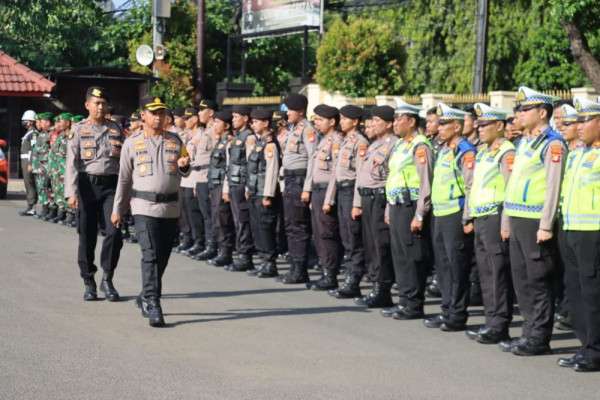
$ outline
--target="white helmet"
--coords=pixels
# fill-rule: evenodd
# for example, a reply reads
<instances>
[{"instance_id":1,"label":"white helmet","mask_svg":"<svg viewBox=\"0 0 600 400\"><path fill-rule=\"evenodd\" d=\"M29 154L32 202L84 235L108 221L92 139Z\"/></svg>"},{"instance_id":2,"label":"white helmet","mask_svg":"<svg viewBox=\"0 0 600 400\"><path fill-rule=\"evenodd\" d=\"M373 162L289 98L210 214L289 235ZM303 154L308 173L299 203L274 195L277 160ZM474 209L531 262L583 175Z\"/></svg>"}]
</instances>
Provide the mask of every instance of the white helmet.
<instances>
[{"instance_id":1,"label":"white helmet","mask_svg":"<svg viewBox=\"0 0 600 400\"><path fill-rule=\"evenodd\" d=\"M31 110L26 110L28 111L25 111L21 119L23 121L35 121L36 119L36 115L35 111Z\"/></svg>"}]
</instances>

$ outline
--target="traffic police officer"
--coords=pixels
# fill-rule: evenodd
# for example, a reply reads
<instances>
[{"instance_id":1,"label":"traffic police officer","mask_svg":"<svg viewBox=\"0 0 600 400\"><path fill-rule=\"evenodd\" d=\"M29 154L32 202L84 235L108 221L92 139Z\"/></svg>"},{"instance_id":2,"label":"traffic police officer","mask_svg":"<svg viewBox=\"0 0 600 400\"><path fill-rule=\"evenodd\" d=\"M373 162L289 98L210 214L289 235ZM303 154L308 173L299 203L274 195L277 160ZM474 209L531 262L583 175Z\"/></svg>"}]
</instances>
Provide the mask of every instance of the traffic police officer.
<instances>
[{"instance_id":1,"label":"traffic police officer","mask_svg":"<svg viewBox=\"0 0 600 400\"><path fill-rule=\"evenodd\" d=\"M328 205L332 207L337 206L337 212L340 236L345 249L345 254L350 255L346 265L346 278L341 288L332 290L328 293L337 298L352 298L361 296L360 283L366 272L365 267L365 261L360 218L352 219L352 207L360 207L360 196L355 195L356 171L359 169L368 147L368 141L358 130L363 111L359 106L347 105L340 109L340 118L339 125L343 138L328 186L323 206L325 211Z\"/></svg>"},{"instance_id":2,"label":"traffic police officer","mask_svg":"<svg viewBox=\"0 0 600 400\"><path fill-rule=\"evenodd\" d=\"M120 155L124 137L118 126L113 122L106 119L107 94L103 88L94 86L87 89L85 106L89 114L87 119L73 126L71 138L68 143L65 185L65 196L70 207L79 211L78 222L79 243L78 252L78 262L81 276L85 284L84 301L97 300L96 286L94 275L97 269L94 263L94 258L99 223L104 227L106 236L103 241L101 255L101 266L104 272L101 285L101 289L109 301L119 301L119 295L112 282L122 246L122 232L111 224L110 219L118 177Z\"/></svg>"},{"instance_id":3,"label":"traffic police officer","mask_svg":"<svg viewBox=\"0 0 600 400\"><path fill-rule=\"evenodd\" d=\"M508 217L503 211L502 205L504 200L506 184L510 176L515 156L515 146L504 135L505 123L507 116L505 112L481 103L476 103L475 108L482 147L477 153L469 204L474 221L476 262L480 277L485 318L485 324L477 330L466 330L467 337L484 344L493 344L508 339L509 326L513 315L513 292L508 255L508 242L509 234Z\"/></svg>"},{"instance_id":4,"label":"traffic police officer","mask_svg":"<svg viewBox=\"0 0 600 400\"><path fill-rule=\"evenodd\" d=\"M307 171L308 161L312 156L317 146L317 136L312 126L305 116L308 101L305 96L298 94L291 94L285 99L284 103L287 108L289 127L282 144L282 164L284 180L283 206L286 232L291 263L290 271L281 277L281 283L288 284L308 283L309 279L307 269L309 248L311 237L311 226L309 206L312 178Z\"/></svg>"},{"instance_id":5,"label":"traffic police officer","mask_svg":"<svg viewBox=\"0 0 600 400\"><path fill-rule=\"evenodd\" d=\"M27 209L19 212L19 215L24 216L31 216L35 214L34 207L37 201L37 195L34 176L32 171L31 160L31 155L32 149L38 134L35 128L36 113L32 110L26 110L22 116L21 122L26 131L25 135L22 137L20 151L21 167L23 175L23 179L26 192L27 205Z\"/></svg>"},{"instance_id":6,"label":"traffic police officer","mask_svg":"<svg viewBox=\"0 0 600 400\"><path fill-rule=\"evenodd\" d=\"M437 108L440 127L438 137L443 143L436 160L432 188L432 199L434 222L433 239L435 263L442 296L441 314L425 320L425 326L432 328L439 328L444 331L453 331L464 330L468 315L467 310L469 299L469 276L473 251L473 223L470 214L468 198L472 180L475 157L475 148L462 134L465 112L450 107L441 102Z\"/></svg>"},{"instance_id":7,"label":"traffic police officer","mask_svg":"<svg viewBox=\"0 0 600 400\"><path fill-rule=\"evenodd\" d=\"M374 287L368 295L355 299L355 303L370 308L392 307L391 289L394 279L394 274L390 251L389 227L384 223L385 205L386 205L385 186L388 174L387 163L397 138L393 135L394 108L387 106L376 106L371 111L372 117L371 126L375 139L368 148L367 152L358 172L356 182L356 188L360 198L360 207L353 207L352 218L362 217L363 239L365 244L366 258L372 260L369 273L374 283Z\"/></svg>"},{"instance_id":8,"label":"traffic police officer","mask_svg":"<svg viewBox=\"0 0 600 400\"><path fill-rule=\"evenodd\" d=\"M561 252L565 265L565 281L570 310L573 319L575 335L583 344L573 357L558 359L559 366L571 367L577 372L600 371L600 207L596 205L595 195L600 189L600 104L586 99L575 98L574 103L580 117L579 134L583 146L573 151L574 156L570 156L567 162L565 177L562 190L562 222L564 233L560 238L562 242Z\"/></svg>"},{"instance_id":9,"label":"traffic police officer","mask_svg":"<svg viewBox=\"0 0 600 400\"><path fill-rule=\"evenodd\" d=\"M561 179L563 170L565 147L561 137L549 125L555 98L525 87L520 87L517 96L518 105L520 110L518 118L528 133L521 141L517 149L513 171L508 183L504 205L505 212L510 218L510 258L512 275L520 310L524 320L521 338L500 343L501 350L524 356L545 354L550 352L549 342L552 334L554 310L553 285L555 241L554 224L559 202Z\"/></svg>"},{"instance_id":10,"label":"traffic police officer","mask_svg":"<svg viewBox=\"0 0 600 400\"><path fill-rule=\"evenodd\" d=\"M148 318L150 326L157 327L164 326L164 320L160 303L162 292L162 278L168 263L173 241L177 231L177 219L181 210L177 201L181 176L189 173L189 158L183 143L177 134L163 130L166 113L166 106L159 97L143 100L143 129L135 133L126 140L122 150L118 183L111 220L116 228L122 223L122 218L130 208L134 218L137 236L142 252L141 266L142 272L142 291L136 302L142 310L142 315Z\"/></svg>"},{"instance_id":11,"label":"traffic police officer","mask_svg":"<svg viewBox=\"0 0 600 400\"><path fill-rule=\"evenodd\" d=\"M420 108L398 101L394 123L394 132L400 138L393 149L388 165L389 173L385 188L387 201L386 210L386 221L390 228L391 253L396 281L399 292L399 305L388 310L382 315L387 316L392 314L394 318L402 320L422 318L428 265L427 259L430 253L429 214L431 207L431 187L433 163L433 151L429 140L418 132Z\"/></svg>"}]
</instances>

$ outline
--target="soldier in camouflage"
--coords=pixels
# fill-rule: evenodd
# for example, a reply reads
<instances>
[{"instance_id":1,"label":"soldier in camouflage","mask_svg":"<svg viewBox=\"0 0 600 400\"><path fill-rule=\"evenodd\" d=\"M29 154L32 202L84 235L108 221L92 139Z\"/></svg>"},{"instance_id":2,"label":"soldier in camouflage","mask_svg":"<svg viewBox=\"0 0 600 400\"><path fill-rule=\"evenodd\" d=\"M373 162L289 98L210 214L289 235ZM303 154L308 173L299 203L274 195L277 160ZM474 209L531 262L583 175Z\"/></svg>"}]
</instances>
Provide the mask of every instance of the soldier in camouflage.
<instances>
[{"instance_id":1,"label":"soldier in camouflage","mask_svg":"<svg viewBox=\"0 0 600 400\"><path fill-rule=\"evenodd\" d=\"M32 169L35 176L35 182L38 195L38 208L35 218L44 218L48 213L48 208L51 195L49 178L48 177L48 156L50 144L49 143L49 132L52 125L52 113L42 113L38 114L39 124L39 133L36 139L35 144L32 149Z\"/></svg>"},{"instance_id":2,"label":"soldier in camouflage","mask_svg":"<svg viewBox=\"0 0 600 400\"><path fill-rule=\"evenodd\" d=\"M55 118L55 127L58 134L55 140L51 143L48 159L48 168L53 196L53 202L56 208L56 217L49 220L55 223L61 222L66 219L66 212L67 206L64 194L64 180L68 135L70 135L70 127L72 115L68 113L63 113Z\"/></svg>"}]
</instances>

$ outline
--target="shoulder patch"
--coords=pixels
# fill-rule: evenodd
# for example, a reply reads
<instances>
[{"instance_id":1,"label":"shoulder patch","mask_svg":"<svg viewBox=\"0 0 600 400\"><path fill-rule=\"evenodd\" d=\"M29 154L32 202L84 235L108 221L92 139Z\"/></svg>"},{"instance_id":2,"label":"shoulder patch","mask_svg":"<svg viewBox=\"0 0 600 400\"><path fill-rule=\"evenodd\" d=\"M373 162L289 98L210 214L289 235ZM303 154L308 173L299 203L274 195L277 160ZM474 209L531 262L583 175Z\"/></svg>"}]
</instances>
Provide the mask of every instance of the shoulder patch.
<instances>
[{"instance_id":1,"label":"shoulder patch","mask_svg":"<svg viewBox=\"0 0 600 400\"><path fill-rule=\"evenodd\" d=\"M470 152L465 153L463 160L463 166L464 166L468 169L472 169L474 166L475 155L474 154L472 151L468 151Z\"/></svg>"},{"instance_id":2,"label":"shoulder patch","mask_svg":"<svg viewBox=\"0 0 600 400\"><path fill-rule=\"evenodd\" d=\"M358 154L361 158L365 156L368 147L366 143L360 143L358 147Z\"/></svg>"},{"instance_id":3,"label":"shoulder patch","mask_svg":"<svg viewBox=\"0 0 600 400\"><path fill-rule=\"evenodd\" d=\"M513 152L511 152L505 155L505 161L507 166L510 172L511 170L511 173L513 168L515 157L515 153Z\"/></svg>"},{"instance_id":4,"label":"shoulder patch","mask_svg":"<svg viewBox=\"0 0 600 400\"><path fill-rule=\"evenodd\" d=\"M275 148L275 144L271 142L272 143L268 143L265 147L265 156L268 158L272 158L274 155Z\"/></svg>"},{"instance_id":5,"label":"shoulder patch","mask_svg":"<svg viewBox=\"0 0 600 400\"><path fill-rule=\"evenodd\" d=\"M420 164L425 164L426 160L426 150L424 146L419 146L416 151L415 154L415 155L417 159Z\"/></svg>"},{"instance_id":6,"label":"shoulder patch","mask_svg":"<svg viewBox=\"0 0 600 400\"><path fill-rule=\"evenodd\" d=\"M315 132L312 129L307 132L307 137L310 142L314 142L316 140L316 136Z\"/></svg>"},{"instance_id":7,"label":"shoulder patch","mask_svg":"<svg viewBox=\"0 0 600 400\"><path fill-rule=\"evenodd\" d=\"M550 145L550 150L551 158L552 162L557 163L561 161L563 150L563 146L559 143L554 143Z\"/></svg>"}]
</instances>

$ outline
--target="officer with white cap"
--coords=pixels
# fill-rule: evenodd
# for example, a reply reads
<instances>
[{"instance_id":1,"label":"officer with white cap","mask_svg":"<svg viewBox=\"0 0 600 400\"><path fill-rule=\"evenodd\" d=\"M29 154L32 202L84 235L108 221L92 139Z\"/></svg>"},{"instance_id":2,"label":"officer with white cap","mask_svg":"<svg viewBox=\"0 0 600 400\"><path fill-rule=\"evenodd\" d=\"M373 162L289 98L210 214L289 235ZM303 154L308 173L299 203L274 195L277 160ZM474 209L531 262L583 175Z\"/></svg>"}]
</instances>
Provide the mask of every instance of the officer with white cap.
<instances>
[{"instance_id":1,"label":"officer with white cap","mask_svg":"<svg viewBox=\"0 0 600 400\"><path fill-rule=\"evenodd\" d=\"M18 213L22 216L31 216L35 214L34 207L37 201L37 194L35 186L35 182L31 164L31 151L38 133L35 128L36 114L33 110L26 110L22 116L21 120L23 128L26 130L26 134L21 138L21 147L20 151L21 165L26 193L27 207L28 208Z\"/></svg>"}]
</instances>

